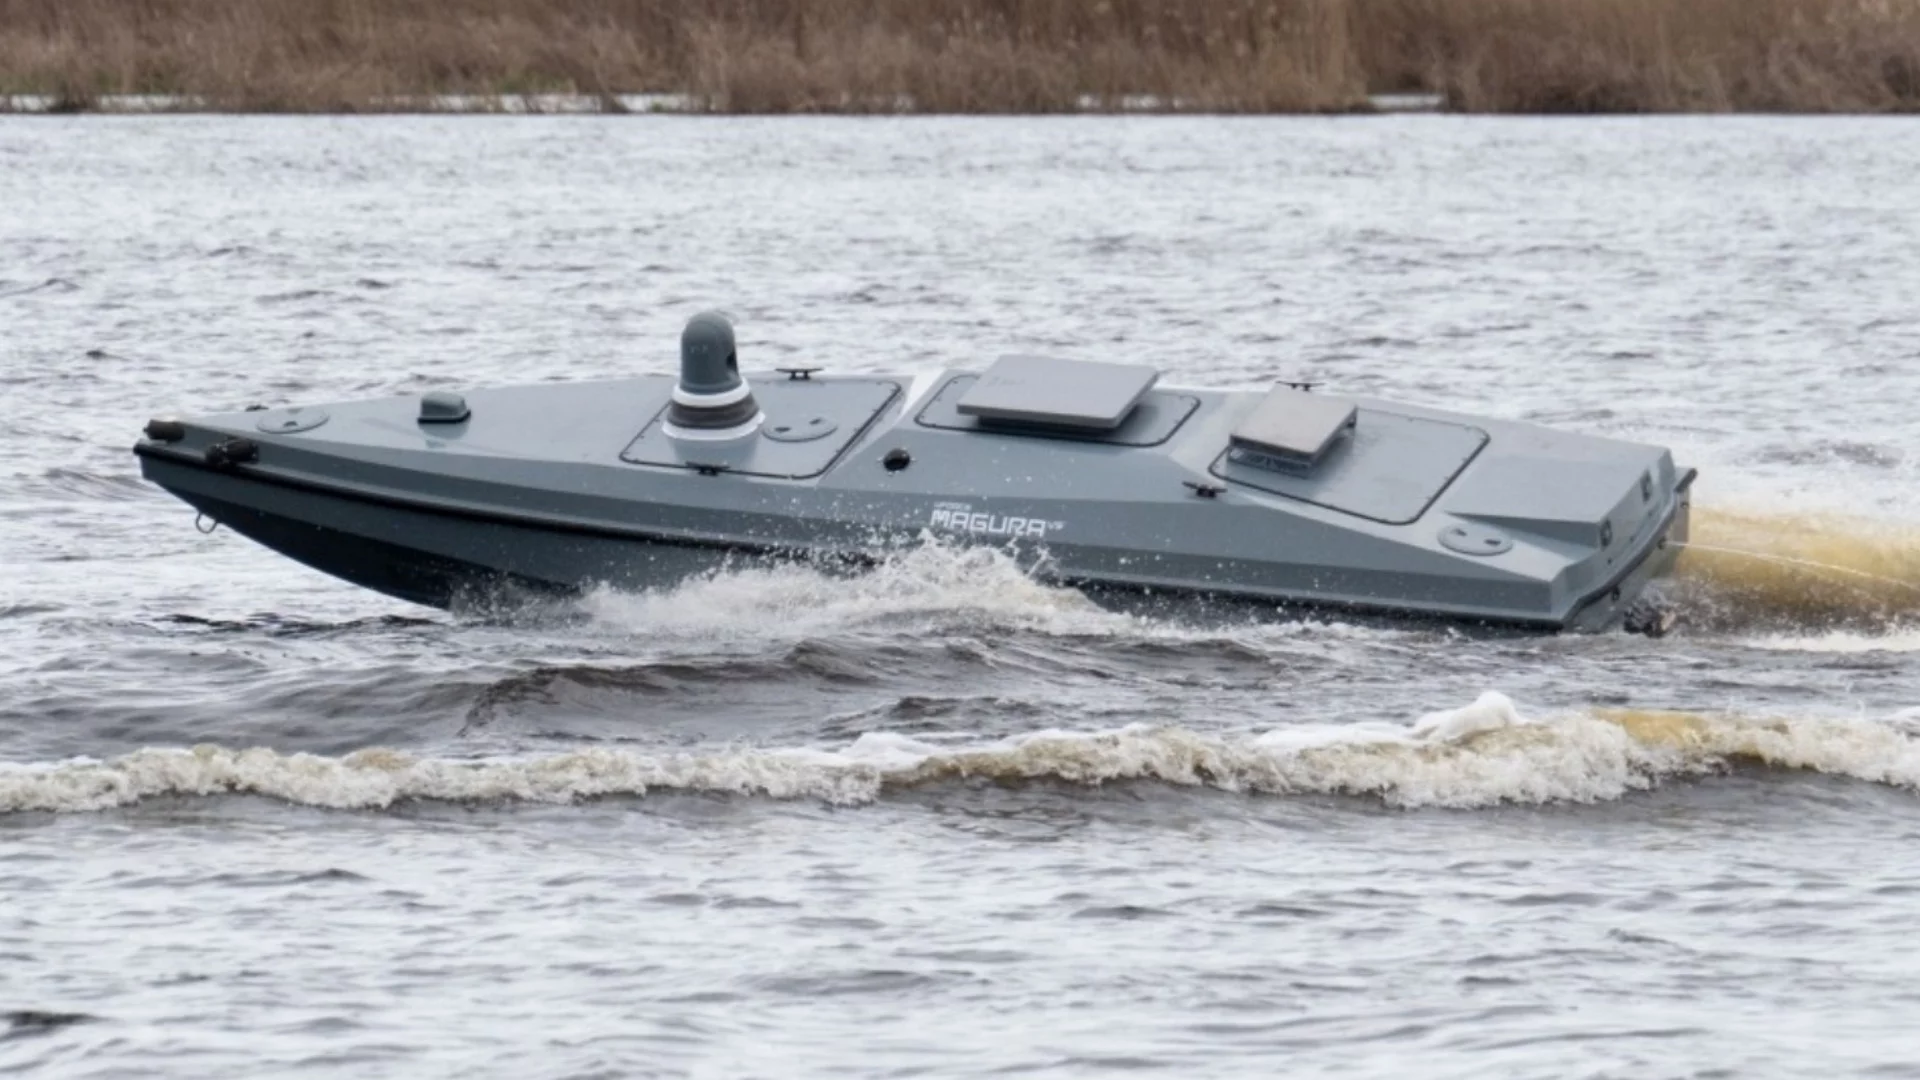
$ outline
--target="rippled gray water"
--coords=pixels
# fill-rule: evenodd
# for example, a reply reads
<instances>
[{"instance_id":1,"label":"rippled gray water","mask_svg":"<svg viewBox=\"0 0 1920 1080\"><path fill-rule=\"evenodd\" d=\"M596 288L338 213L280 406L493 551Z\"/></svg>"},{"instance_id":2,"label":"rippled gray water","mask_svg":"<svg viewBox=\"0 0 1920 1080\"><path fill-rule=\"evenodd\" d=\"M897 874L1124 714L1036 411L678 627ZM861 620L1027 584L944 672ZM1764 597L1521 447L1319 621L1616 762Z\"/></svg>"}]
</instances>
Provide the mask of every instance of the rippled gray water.
<instances>
[{"instance_id":1,"label":"rippled gray water","mask_svg":"<svg viewBox=\"0 0 1920 1080\"><path fill-rule=\"evenodd\" d=\"M312 118L0 118L0 1069L62 1075L1116 1075L1592 1076L1919 1075L1920 631L1913 628L1920 449L1920 122L1889 120ZM1315 377L1337 388L1665 442L1698 468L1708 531L1842 564L1810 582L1753 559L1691 584L1699 618L1677 638L1511 638L1311 620L1247 623L1121 616L1026 581L992 554L921 551L850 584L795 570L733 574L662 595L597 595L557 613L444 616L352 590L218 532L140 481L128 448L148 415L668 368L684 316L711 305L738 316L748 366L805 360L845 371L976 364L1009 349L1152 361L1191 383Z\"/></svg>"}]
</instances>

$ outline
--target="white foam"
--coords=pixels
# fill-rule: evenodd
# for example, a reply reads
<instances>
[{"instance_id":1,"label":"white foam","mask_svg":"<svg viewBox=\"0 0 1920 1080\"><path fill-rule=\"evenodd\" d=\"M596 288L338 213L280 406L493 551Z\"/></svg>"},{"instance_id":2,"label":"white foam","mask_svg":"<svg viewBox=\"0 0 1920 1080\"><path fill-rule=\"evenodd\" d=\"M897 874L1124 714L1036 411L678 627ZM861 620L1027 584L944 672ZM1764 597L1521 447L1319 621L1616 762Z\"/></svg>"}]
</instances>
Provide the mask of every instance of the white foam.
<instances>
[{"instance_id":1,"label":"white foam","mask_svg":"<svg viewBox=\"0 0 1920 1080\"><path fill-rule=\"evenodd\" d=\"M1787 634L1764 635L1743 640L1740 644L1762 650L1847 654L1883 652L1920 652L1920 628L1902 628L1879 633L1868 633L1841 631L1805 635Z\"/></svg>"},{"instance_id":2,"label":"white foam","mask_svg":"<svg viewBox=\"0 0 1920 1080\"><path fill-rule=\"evenodd\" d=\"M1378 642L1408 635L1404 630L1356 626L1322 619L1249 621L1239 626L1191 625L1100 607L1079 590L1040 582L1003 549L955 544L924 534L916 544L891 553L872 569L835 575L802 564L748 565L697 578L671 588L636 592L599 588L580 600L580 606L602 629L619 633L712 639L794 639L916 617L946 625L969 622L1044 634L1164 641L1217 640L1227 634L1256 647L1262 642L1293 643L1305 638L1334 649L1344 642Z\"/></svg>"},{"instance_id":3,"label":"white foam","mask_svg":"<svg viewBox=\"0 0 1920 1080\"><path fill-rule=\"evenodd\" d=\"M1698 714L1629 712L1528 719L1503 695L1487 694L1471 705L1404 724L1323 725L1257 734L1217 734L1141 725L1099 732L1040 731L994 741L946 743L887 733L867 734L843 748L719 748L709 752L659 754L599 747L536 757L461 760L369 749L338 757L210 746L141 750L110 761L84 760L0 768L0 812L101 810L153 798L248 794L324 808L381 808L411 800L563 803L599 797L688 791L857 805L930 783L978 777L1005 783L1046 780L1091 786L1137 780L1269 795L1330 794L1369 796L1401 808L1609 801L1675 777L1714 773L1735 760L1920 790L1920 744L1909 718L1768 720Z\"/></svg>"},{"instance_id":4,"label":"white foam","mask_svg":"<svg viewBox=\"0 0 1920 1080\"><path fill-rule=\"evenodd\" d=\"M1509 697L1495 692L1488 692L1466 707L1428 713L1414 722L1412 732L1415 736L1437 741L1457 741L1487 732L1513 727L1525 722Z\"/></svg>"},{"instance_id":5,"label":"white foam","mask_svg":"<svg viewBox=\"0 0 1920 1080\"><path fill-rule=\"evenodd\" d=\"M857 573L831 574L802 564L748 565L697 578L671 588L638 592L597 589L581 601L585 611L607 626L654 632L805 634L905 614L931 614L990 617L996 620L1052 626L1064 619L1093 626L1130 620L1099 608L1078 591L1042 584L1027 574L1005 550L930 542L891 553L877 567Z\"/></svg>"}]
</instances>

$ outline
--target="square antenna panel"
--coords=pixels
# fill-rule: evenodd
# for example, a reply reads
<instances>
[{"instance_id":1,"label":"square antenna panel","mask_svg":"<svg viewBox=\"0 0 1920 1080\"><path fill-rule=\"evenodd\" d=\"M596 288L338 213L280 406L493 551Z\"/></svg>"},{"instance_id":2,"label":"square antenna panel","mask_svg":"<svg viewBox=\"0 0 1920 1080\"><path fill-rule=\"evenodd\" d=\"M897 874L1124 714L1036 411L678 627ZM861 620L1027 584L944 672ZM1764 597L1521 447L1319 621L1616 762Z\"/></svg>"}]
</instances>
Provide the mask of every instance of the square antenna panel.
<instances>
[{"instance_id":1,"label":"square antenna panel","mask_svg":"<svg viewBox=\"0 0 1920 1080\"><path fill-rule=\"evenodd\" d=\"M1030 356L1005 356L998 359L966 392L957 404L957 412L989 422L1107 431L1119 427L1158 379L1159 370L1142 365L1067 360Z\"/></svg>"},{"instance_id":2,"label":"square antenna panel","mask_svg":"<svg viewBox=\"0 0 1920 1080\"><path fill-rule=\"evenodd\" d=\"M1270 463L1285 468L1310 469L1324 457L1339 435L1355 426L1358 409L1351 403L1284 386L1277 386L1232 430L1231 442L1235 451L1254 463Z\"/></svg>"}]
</instances>

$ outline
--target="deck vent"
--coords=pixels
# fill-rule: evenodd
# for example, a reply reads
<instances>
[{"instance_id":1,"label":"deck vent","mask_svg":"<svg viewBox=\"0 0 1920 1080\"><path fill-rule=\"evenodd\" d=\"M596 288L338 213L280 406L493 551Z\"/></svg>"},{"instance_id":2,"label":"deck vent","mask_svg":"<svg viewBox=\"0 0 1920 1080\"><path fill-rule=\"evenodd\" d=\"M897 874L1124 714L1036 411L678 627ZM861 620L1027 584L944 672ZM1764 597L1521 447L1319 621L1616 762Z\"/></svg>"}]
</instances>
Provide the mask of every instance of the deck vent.
<instances>
[{"instance_id":1,"label":"deck vent","mask_svg":"<svg viewBox=\"0 0 1920 1080\"><path fill-rule=\"evenodd\" d=\"M958 412L989 424L1109 432L1120 427L1155 383L1160 372L1149 366L1055 359L1030 356L1002 356L968 388L956 406Z\"/></svg>"},{"instance_id":2,"label":"deck vent","mask_svg":"<svg viewBox=\"0 0 1920 1080\"><path fill-rule=\"evenodd\" d=\"M1274 387L1231 433L1230 458L1239 463L1287 472L1302 473L1310 471L1330 453L1340 436L1354 428L1358 411L1353 404L1282 385Z\"/></svg>"},{"instance_id":3,"label":"deck vent","mask_svg":"<svg viewBox=\"0 0 1920 1080\"><path fill-rule=\"evenodd\" d=\"M471 413L464 396L450 391L430 391L420 398L418 421L424 424L450 424L463 422L470 418ZM267 427L268 421L262 421L260 426L265 430L281 431L282 429ZM324 420L326 415L322 412L319 419ZM295 427L284 430L300 430Z\"/></svg>"}]
</instances>

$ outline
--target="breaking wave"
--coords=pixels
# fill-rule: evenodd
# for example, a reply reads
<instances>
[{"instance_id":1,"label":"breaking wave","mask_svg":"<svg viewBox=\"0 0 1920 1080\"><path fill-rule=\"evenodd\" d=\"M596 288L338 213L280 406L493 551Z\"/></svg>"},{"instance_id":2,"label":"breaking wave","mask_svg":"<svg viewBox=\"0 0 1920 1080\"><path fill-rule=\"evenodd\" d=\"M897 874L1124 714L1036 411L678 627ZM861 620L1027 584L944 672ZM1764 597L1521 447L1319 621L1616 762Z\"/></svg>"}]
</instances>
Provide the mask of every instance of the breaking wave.
<instances>
[{"instance_id":1,"label":"breaking wave","mask_svg":"<svg viewBox=\"0 0 1920 1080\"><path fill-rule=\"evenodd\" d=\"M1004 550L931 543L895 552L867 571L841 575L798 563L747 564L699 577L673 587L636 593L601 588L579 602L587 614L605 626L696 635L736 633L759 628L802 634L856 622L919 614L939 614L1024 623L1092 627L1132 625L1127 618L1101 609L1077 590L1039 583Z\"/></svg>"},{"instance_id":2,"label":"breaking wave","mask_svg":"<svg viewBox=\"0 0 1920 1080\"><path fill-rule=\"evenodd\" d=\"M1282 620L1270 617L1277 607L1249 603L1211 612L1199 602L1180 601L1149 609L1118 609L1095 602L1079 589L1040 581L1003 549L930 541L889 554L873 567L854 573L838 573L799 563L744 563L666 588L636 592L601 588L578 600L576 607L601 631L673 637L676 641L764 636L785 639L814 636L852 627L934 622L948 628L974 626L1132 641L1216 638L1223 626L1247 630L1259 637L1285 638L1310 635L1330 641L1400 637L1397 628L1362 625L1299 611Z\"/></svg>"},{"instance_id":3,"label":"breaking wave","mask_svg":"<svg viewBox=\"0 0 1920 1080\"><path fill-rule=\"evenodd\" d=\"M1769 624L1781 626L1888 629L1920 616L1920 526L1824 514L1778 514L1695 508L1690 538L1674 572L1693 621L1718 626Z\"/></svg>"},{"instance_id":4,"label":"breaking wave","mask_svg":"<svg viewBox=\"0 0 1920 1080\"><path fill-rule=\"evenodd\" d=\"M1012 785L1044 781L1089 787L1138 780L1261 795L1341 795L1369 797L1401 809L1608 801L1677 778L1712 774L1737 763L1811 771L1920 790L1920 740L1906 719L1765 719L1693 713L1615 710L1528 719L1503 694L1487 693L1467 707L1428 715L1409 725L1369 724L1288 728L1261 734L1210 734L1179 727L1136 726L1086 733L1047 730L983 743L945 743L891 734L868 734L840 749L722 748L704 752L656 753L599 746L539 757L480 759L421 757L376 747L336 757L255 748L144 749L115 759L0 767L0 812L102 810L160 797L251 795L322 808L379 809L410 801L567 803L585 799L667 792L715 793L857 805L929 785L976 780Z\"/></svg>"},{"instance_id":5,"label":"breaking wave","mask_svg":"<svg viewBox=\"0 0 1920 1080\"><path fill-rule=\"evenodd\" d=\"M1878 632L1869 633L1839 630L1815 634L1800 634L1784 633L1763 635L1745 640L1742 644L1752 648L1788 652L1846 654L1901 653L1920 652L1920 626L1903 623Z\"/></svg>"}]
</instances>

